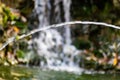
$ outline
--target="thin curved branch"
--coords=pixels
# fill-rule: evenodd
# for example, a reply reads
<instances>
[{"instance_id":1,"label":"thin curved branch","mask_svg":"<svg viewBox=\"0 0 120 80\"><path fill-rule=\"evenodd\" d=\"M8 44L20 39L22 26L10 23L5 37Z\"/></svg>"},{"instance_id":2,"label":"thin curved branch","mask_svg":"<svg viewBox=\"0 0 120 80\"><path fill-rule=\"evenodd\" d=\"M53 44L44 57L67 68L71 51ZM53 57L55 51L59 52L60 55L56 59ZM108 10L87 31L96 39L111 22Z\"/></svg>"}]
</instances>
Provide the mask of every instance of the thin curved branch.
<instances>
[{"instance_id":1,"label":"thin curved branch","mask_svg":"<svg viewBox=\"0 0 120 80\"><path fill-rule=\"evenodd\" d=\"M73 21L69 22L66 22L58 24L54 24L49 26L46 26L42 28L33 30L26 34L24 34L20 36L19 37L17 40L22 39L35 33L38 32L46 30L52 28L62 27L66 25L80 24L87 25L99 25L113 28L118 29L120 29L120 27L118 26L114 26L116 25L108 24L103 22L99 22L85 21ZM12 37L8 39L2 46L1 48L0 46L0 50L4 49L8 44L16 40L16 38L14 37Z\"/></svg>"}]
</instances>

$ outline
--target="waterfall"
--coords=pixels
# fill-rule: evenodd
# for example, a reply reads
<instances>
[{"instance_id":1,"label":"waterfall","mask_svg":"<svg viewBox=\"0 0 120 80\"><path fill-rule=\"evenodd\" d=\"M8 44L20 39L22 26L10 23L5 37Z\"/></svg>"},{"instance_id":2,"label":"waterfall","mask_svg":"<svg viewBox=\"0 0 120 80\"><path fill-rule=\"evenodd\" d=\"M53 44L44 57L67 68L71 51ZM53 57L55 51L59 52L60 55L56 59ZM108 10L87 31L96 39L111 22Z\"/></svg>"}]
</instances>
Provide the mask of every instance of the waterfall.
<instances>
[{"instance_id":1,"label":"waterfall","mask_svg":"<svg viewBox=\"0 0 120 80\"><path fill-rule=\"evenodd\" d=\"M64 12L64 14L65 22L69 22L70 20L70 10L71 0L63 0ZM65 35L66 39L64 40L66 40L66 44L70 45L71 43L71 39L70 26L68 24L65 28Z\"/></svg>"},{"instance_id":2,"label":"waterfall","mask_svg":"<svg viewBox=\"0 0 120 80\"><path fill-rule=\"evenodd\" d=\"M34 38L33 40L37 45L37 53L38 53L40 57L44 57L45 60L41 60L40 62L40 66L46 68L57 70L78 71L77 72L81 70L78 65L79 65L80 57L79 58L80 52L72 45L71 44L71 37L70 26L66 25L63 29L57 30L59 29L51 29L43 31L39 33L38 38ZM34 10L35 12L38 16L38 22L39 20L38 28L41 28L54 23L58 23L62 22L61 13L62 15L61 10L64 12L64 16L63 17L65 22L71 21L70 20L70 10L71 0L35 0L35 6ZM61 3L63 7L63 9L61 9L62 7L60 7L61 5ZM65 32L60 32L63 31Z\"/></svg>"}]
</instances>

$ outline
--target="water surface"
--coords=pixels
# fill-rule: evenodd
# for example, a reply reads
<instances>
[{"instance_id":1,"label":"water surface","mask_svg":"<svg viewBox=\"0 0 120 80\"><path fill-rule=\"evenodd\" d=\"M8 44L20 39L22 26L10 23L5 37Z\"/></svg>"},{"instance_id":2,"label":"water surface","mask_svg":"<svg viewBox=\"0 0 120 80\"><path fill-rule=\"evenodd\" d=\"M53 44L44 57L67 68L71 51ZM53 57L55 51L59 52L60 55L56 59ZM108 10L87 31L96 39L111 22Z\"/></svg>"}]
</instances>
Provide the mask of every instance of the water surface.
<instances>
[{"instance_id":1,"label":"water surface","mask_svg":"<svg viewBox=\"0 0 120 80\"><path fill-rule=\"evenodd\" d=\"M0 80L120 80L120 78L119 74L107 74L109 73L105 74L86 74L78 75L71 73L59 71L45 70L43 70L39 68L31 68L25 67L21 66L23 67L18 66L20 67L10 66L1 66L0 69Z\"/></svg>"}]
</instances>

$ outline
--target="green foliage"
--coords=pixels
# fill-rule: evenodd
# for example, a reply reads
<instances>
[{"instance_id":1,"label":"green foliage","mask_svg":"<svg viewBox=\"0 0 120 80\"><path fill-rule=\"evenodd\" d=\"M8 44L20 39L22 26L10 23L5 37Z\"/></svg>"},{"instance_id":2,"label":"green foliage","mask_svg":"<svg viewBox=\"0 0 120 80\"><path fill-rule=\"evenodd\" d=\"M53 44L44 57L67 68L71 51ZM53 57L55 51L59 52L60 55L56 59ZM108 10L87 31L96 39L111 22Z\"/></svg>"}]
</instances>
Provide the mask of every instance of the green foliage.
<instances>
[{"instance_id":1,"label":"green foliage","mask_svg":"<svg viewBox=\"0 0 120 80\"><path fill-rule=\"evenodd\" d=\"M19 49L16 53L18 54L16 54L18 58L24 58L25 54L24 51L20 50Z\"/></svg>"},{"instance_id":2,"label":"green foliage","mask_svg":"<svg viewBox=\"0 0 120 80\"><path fill-rule=\"evenodd\" d=\"M11 37L16 36L16 40L19 39L19 34L25 33L27 28L27 25L26 18L21 15L20 11L9 7L2 3L0 3L0 31L1 35L0 33L1 37L0 40L0 44L3 45L3 43L7 41L9 37ZM10 64L14 64L15 62L15 65L19 59L20 58L24 58L25 54L25 50L20 49L19 46L20 43L19 42L17 43L12 43L8 45L5 49L1 51L0 58L4 58L3 59L5 58L5 60L2 60L3 64L7 62L8 66ZM8 56L12 56L12 60L10 57ZM25 42L24 39L23 42ZM18 59L17 61L17 57ZM22 20L23 19L25 20Z\"/></svg>"},{"instance_id":3,"label":"green foliage","mask_svg":"<svg viewBox=\"0 0 120 80\"><path fill-rule=\"evenodd\" d=\"M87 41L79 39L75 39L73 43L76 47L78 49L89 49L90 47L91 46L89 41Z\"/></svg>"},{"instance_id":4,"label":"green foliage","mask_svg":"<svg viewBox=\"0 0 120 80\"><path fill-rule=\"evenodd\" d=\"M11 9L5 6L5 5L1 3L1 7L0 5L1 10L0 15L1 13L1 21L2 19L1 24L3 27L6 27L8 23L8 21L15 21L13 20L17 19L18 16L16 16L9 10Z\"/></svg>"}]
</instances>

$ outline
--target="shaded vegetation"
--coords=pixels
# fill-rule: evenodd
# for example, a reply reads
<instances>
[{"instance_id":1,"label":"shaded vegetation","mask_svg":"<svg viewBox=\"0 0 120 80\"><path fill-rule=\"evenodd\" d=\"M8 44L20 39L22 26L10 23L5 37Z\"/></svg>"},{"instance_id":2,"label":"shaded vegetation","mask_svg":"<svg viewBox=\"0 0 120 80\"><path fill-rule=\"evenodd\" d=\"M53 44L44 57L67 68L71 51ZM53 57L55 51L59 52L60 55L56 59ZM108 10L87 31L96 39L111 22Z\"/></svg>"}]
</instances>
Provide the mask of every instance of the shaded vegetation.
<instances>
[{"instance_id":1,"label":"shaded vegetation","mask_svg":"<svg viewBox=\"0 0 120 80\"><path fill-rule=\"evenodd\" d=\"M120 62L119 55L119 48L118 44L120 43L120 34L119 36L120 31L115 29L105 27L101 26L87 25L75 25L77 26L72 28L73 32L72 31L73 39L74 43L73 43L78 49L82 49L86 51L83 54L83 59L85 59L86 60L83 62L84 66L84 67L95 68L101 68L102 70L102 67L110 65L113 68L117 67L118 69L119 67L119 60ZM81 20L97 21L104 22L116 25L120 25L119 12L120 14L120 6L119 8L120 4L118 0L96 0L78 0L74 1L72 0L71 13L73 21L74 20ZM100 65L101 65L101 67L97 66ZM81 40L83 41L85 42L81 42ZM88 43L89 41L89 45ZM84 63L85 61L86 63Z\"/></svg>"}]
</instances>

